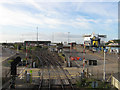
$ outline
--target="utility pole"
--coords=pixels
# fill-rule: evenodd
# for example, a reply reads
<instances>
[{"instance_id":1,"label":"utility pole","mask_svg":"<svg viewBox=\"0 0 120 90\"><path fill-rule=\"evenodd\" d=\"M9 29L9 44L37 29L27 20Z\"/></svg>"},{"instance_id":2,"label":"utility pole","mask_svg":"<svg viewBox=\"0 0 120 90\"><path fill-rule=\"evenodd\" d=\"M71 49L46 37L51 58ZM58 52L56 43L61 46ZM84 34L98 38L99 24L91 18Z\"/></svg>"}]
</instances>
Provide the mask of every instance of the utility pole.
<instances>
[{"instance_id":1,"label":"utility pole","mask_svg":"<svg viewBox=\"0 0 120 90\"><path fill-rule=\"evenodd\" d=\"M68 32L68 45L69 43L69 36L70 32Z\"/></svg>"},{"instance_id":2,"label":"utility pole","mask_svg":"<svg viewBox=\"0 0 120 90\"><path fill-rule=\"evenodd\" d=\"M103 80L105 80L105 73L106 75L105 71L106 67L105 66L105 49L104 52L104 62L103 73Z\"/></svg>"},{"instance_id":3,"label":"utility pole","mask_svg":"<svg viewBox=\"0 0 120 90\"><path fill-rule=\"evenodd\" d=\"M84 78L85 76L85 44L84 42L83 49L83 67L81 73L81 78Z\"/></svg>"},{"instance_id":4,"label":"utility pole","mask_svg":"<svg viewBox=\"0 0 120 90\"><path fill-rule=\"evenodd\" d=\"M37 46L38 44L38 26L37 28Z\"/></svg>"},{"instance_id":5,"label":"utility pole","mask_svg":"<svg viewBox=\"0 0 120 90\"><path fill-rule=\"evenodd\" d=\"M83 53L83 71L84 73L85 65L85 44L84 42Z\"/></svg>"},{"instance_id":6,"label":"utility pole","mask_svg":"<svg viewBox=\"0 0 120 90\"><path fill-rule=\"evenodd\" d=\"M23 33L22 36L22 42L24 42L23 37Z\"/></svg>"},{"instance_id":7,"label":"utility pole","mask_svg":"<svg viewBox=\"0 0 120 90\"><path fill-rule=\"evenodd\" d=\"M52 41L54 44L54 31L52 34Z\"/></svg>"},{"instance_id":8,"label":"utility pole","mask_svg":"<svg viewBox=\"0 0 120 90\"><path fill-rule=\"evenodd\" d=\"M68 65L70 68L70 58L71 56L70 56L69 55L68 60ZM69 36L70 32L68 32L68 46L69 44ZM70 54L71 55L71 46L70 47Z\"/></svg>"}]
</instances>

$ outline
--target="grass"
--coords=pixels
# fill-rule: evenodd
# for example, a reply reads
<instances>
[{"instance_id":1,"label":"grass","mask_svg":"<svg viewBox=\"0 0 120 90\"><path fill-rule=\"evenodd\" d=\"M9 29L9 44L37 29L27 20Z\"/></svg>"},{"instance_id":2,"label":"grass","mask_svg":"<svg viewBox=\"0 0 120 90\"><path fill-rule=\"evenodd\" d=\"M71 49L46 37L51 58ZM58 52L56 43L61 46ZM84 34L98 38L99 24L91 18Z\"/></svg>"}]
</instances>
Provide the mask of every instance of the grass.
<instances>
[{"instance_id":1,"label":"grass","mask_svg":"<svg viewBox=\"0 0 120 90\"><path fill-rule=\"evenodd\" d=\"M65 58L63 55L62 57L62 53L61 53L58 54L64 62Z\"/></svg>"},{"instance_id":2,"label":"grass","mask_svg":"<svg viewBox=\"0 0 120 90\"><path fill-rule=\"evenodd\" d=\"M95 79L89 78L83 78L85 79L77 80L76 82L76 86L79 88L94 88L92 86L92 82L97 82L98 83L98 87L95 88L111 88L111 84L107 82L99 81Z\"/></svg>"},{"instance_id":3,"label":"grass","mask_svg":"<svg viewBox=\"0 0 120 90\"><path fill-rule=\"evenodd\" d=\"M9 64L15 60L8 60L8 62Z\"/></svg>"}]
</instances>

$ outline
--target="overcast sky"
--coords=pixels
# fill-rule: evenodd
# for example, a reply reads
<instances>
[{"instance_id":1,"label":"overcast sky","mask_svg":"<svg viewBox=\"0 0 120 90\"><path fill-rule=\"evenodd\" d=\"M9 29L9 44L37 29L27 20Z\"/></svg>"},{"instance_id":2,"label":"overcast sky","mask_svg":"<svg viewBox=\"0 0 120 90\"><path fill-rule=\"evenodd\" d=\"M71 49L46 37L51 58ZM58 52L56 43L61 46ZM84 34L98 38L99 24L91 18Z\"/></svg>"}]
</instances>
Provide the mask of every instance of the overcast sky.
<instances>
[{"instance_id":1,"label":"overcast sky","mask_svg":"<svg viewBox=\"0 0 120 90\"><path fill-rule=\"evenodd\" d=\"M55 42L56 41L68 41L68 32L70 32L69 37L70 37L70 41L75 41L79 43L84 41L83 40L82 35L87 34L92 34L90 33L94 32L97 34L103 34L107 35L107 39L105 40L116 39L118 36L118 0L107 0L98 0L97 2L93 2L96 0L84 1L82 0L78 2L78 0L74 1L72 0L68 2L67 0L62 1L58 0L56 3L54 0L50 2L50 0L48 3L48 0L43 2L42 1L34 0L23 0L19 1L15 0L0 0L0 33L1 39L0 37L0 42L5 42L6 40L9 42L17 41L32 40L36 40L36 36L37 28L35 27L38 27L39 36L39 40L51 40Z\"/></svg>"}]
</instances>

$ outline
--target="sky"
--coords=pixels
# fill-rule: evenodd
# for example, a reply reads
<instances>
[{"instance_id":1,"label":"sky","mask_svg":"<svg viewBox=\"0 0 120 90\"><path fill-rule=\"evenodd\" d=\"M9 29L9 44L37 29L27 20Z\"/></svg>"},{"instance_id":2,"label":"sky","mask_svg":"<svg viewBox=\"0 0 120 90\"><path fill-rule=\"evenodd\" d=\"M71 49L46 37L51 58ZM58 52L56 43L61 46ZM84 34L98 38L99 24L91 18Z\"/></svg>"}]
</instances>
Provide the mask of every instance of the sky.
<instances>
[{"instance_id":1,"label":"sky","mask_svg":"<svg viewBox=\"0 0 120 90\"><path fill-rule=\"evenodd\" d=\"M49 40L55 42L67 42L68 40L68 32L70 32L69 35L69 41L75 41L78 43L82 43L83 41L83 37L81 37L85 34L92 34L90 33L102 34L107 35L106 41L113 39L117 39L118 37L118 0L109 0L111 1L105 0L98 0L96 3L95 0L90 0L89 2L85 0L78 1L78 0L72 1L74 0L67 0L61 1L63 0L53 1L55 0L51 1L45 0L47 1L29 0L1 0L0 3L0 42L12 42L30 40L36 40L37 34L37 26L38 28L38 39L41 40Z\"/></svg>"}]
</instances>

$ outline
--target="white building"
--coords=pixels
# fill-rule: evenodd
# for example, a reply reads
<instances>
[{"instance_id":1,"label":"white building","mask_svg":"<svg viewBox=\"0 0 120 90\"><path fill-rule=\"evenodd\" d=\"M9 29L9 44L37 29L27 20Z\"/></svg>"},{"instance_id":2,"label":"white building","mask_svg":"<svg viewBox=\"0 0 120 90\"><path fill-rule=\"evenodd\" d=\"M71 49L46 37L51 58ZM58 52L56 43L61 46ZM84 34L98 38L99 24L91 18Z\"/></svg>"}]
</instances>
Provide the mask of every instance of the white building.
<instances>
[{"instance_id":1,"label":"white building","mask_svg":"<svg viewBox=\"0 0 120 90\"><path fill-rule=\"evenodd\" d=\"M87 34L83 35L84 39L84 42L85 46L90 46L91 44L91 38L95 37L94 36L98 38L100 38L100 44L103 45L104 45L105 41L106 35L102 35L93 33L90 35L91 34Z\"/></svg>"}]
</instances>

